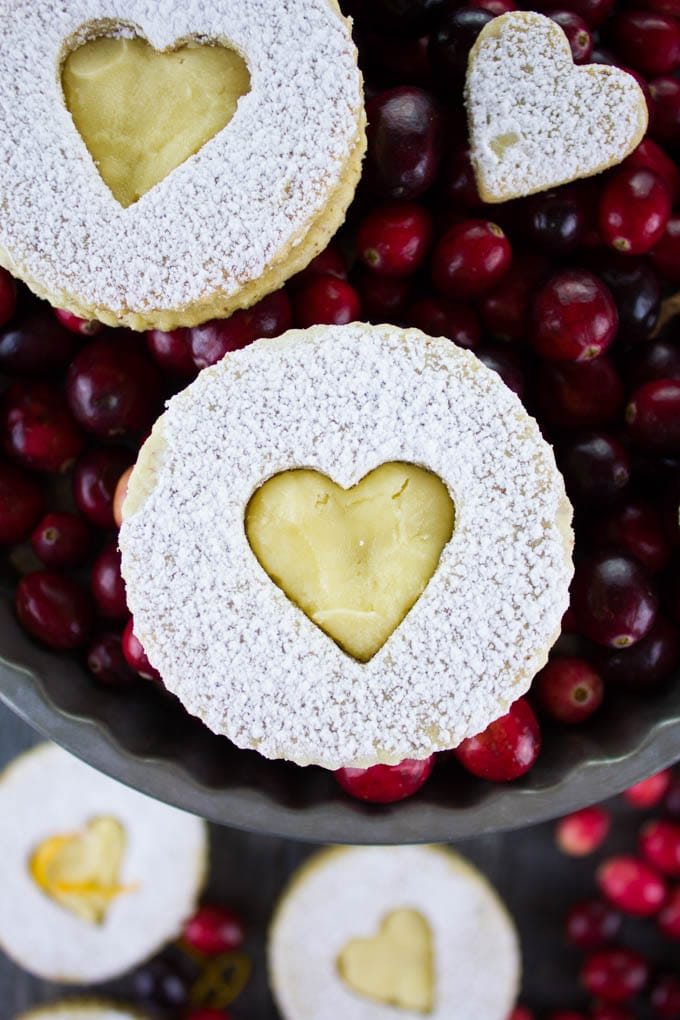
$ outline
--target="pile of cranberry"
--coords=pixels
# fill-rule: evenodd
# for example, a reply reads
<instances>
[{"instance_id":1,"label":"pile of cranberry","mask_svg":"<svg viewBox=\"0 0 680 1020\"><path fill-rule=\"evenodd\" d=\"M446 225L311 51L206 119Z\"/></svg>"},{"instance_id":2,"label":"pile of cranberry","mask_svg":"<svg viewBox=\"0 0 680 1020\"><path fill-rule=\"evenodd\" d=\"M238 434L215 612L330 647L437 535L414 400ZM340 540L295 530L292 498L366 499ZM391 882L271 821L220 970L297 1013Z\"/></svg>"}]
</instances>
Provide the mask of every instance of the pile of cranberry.
<instances>
[{"instance_id":1,"label":"pile of cranberry","mask_svg":"<svg viewBox=\"0 0 680 1020\"><path fill-rule=\"evenodd\" d=\"M673 292L680 287L680 217L672 211L680 195L680 77L680 0L638 0L616 10L611 0L535 0L534 5L557 21L568 36L576 62L615 63L629 70L641 84L649 105L650 133L624 163L602 175L521 200L484 207L477 193L466 140L463 86L468 51L491 18L515 9L514 0L474 0L462 7L453 0L353 0L345 6L352 15L367 89L369 144L362 181L341 235L285 288L226 320L144 337L50 310L0 270L0 370L9 380L0 405L0 539L17 571L15 610L24 629L49 648L82 654L95 683L117 688L159 678L134 635L121 578L113 505L116 486L168 397L227 353L290 328L360 319L414 326L473 350L518 393L553 445L575 509L576 574L562 638L531 692L503 718L453 752L467 770L492 781L512 780L530 770L540 749L539 714L568 726L584 721L621 688L645 694L669 682L680 662L680 341L673 316ZM375 801L395 800L417 791L432 770L433 760L365 770L341 769L337 778L352 795Z\"/></svg>"}]
</instances>

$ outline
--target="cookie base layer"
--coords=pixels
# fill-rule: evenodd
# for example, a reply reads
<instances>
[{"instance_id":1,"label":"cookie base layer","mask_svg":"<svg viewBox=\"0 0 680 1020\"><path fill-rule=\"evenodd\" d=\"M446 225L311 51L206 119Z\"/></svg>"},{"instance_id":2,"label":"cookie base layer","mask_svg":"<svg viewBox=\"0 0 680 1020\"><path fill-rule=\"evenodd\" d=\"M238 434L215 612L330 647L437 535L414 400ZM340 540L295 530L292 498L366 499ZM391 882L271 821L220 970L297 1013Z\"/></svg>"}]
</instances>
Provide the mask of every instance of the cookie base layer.
<instances>
[{"instance_id":1,"label":"cookie base layer","mask_svg":"<svg viewBox=\"0 0 680 1020\"><path fill-rule=\"evenodd\" d=\"M92 998L64 1000L45 1006L37 1007L16 1017L15 1020L149 1020L148 1015L137 1010L102 1000Z\"/></svg>"}]
</instances>

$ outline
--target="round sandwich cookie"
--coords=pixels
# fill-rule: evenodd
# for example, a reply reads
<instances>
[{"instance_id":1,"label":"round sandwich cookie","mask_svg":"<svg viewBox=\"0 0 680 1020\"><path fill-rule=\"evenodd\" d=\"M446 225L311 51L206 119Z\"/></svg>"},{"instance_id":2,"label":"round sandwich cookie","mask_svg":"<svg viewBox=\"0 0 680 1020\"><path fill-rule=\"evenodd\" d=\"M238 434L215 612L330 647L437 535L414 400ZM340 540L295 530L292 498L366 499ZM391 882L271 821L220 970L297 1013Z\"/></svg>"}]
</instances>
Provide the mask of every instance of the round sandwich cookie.
<instances>
[{"instance_id":1,"label":"round sandwich cookie","mask_svg":"<svg viewBox=\"0 0 680 1020\"><path fill-rule=\"evenodd\" d=\"M435 1020L507 1020L518 994L521 965L518 938L513 921L493 888L469 862L443 847L407 847L330 848L311 857L294 876L277 906L269 931L268 964L271 986L283 1020L394 1020L406 1016L427 1016Z\"/></svg>"},{"instance_id":2,"label":"round sandwich cookie","mask_svg":"<svg viewBox=\"0 0 680 1020\"><path fill-rule=\"evenodd\" d=\"M341 225L357 184L366 143L362 80L349 24L334 0L136 0L18 0L0 13L0 105L3 111L0 157L4 169L0 183L0 263L54 305L86 318L137 329L187 327L252 305L310 262Z\"/></svg>"},{"instance_id":3,"label":"round sandwich cookie","mask_svg":"<svg viewBox=\"0 0 680 1020\"><path fill-rule=\"evenodd\" d=\"M148 1020L147 1015L135 1009L102 1000L89 999L77 999L60 1001L47 1006L38 1007L20 1015L14 1020Z\"/></svg>"},{"instance_id":4,"label":"round sandwich cookie","mask_svg":"<svg viewBox=\"0 0 680 1020\"><path fill-rule=\"evenodd\" d=\"M558 634L572 572L571 508L552 451L518 399L492 370L448 340L428 338L418 331L357 323L288 333L229 355L171 400L141 452L129 482L119 542L129 607L135 621L135 634L169 689L214 731L269 757L333 768L424 758L483 730L526 691Z\"/></svg>"},{"instance_id":5,"label":"round sandwich cookie","mask_svg":"<svg viewBox=\"0 0 680 1020\"><path fill-rule=\"evenodd\" d=\"M184 921L192 915L206 876L208 857L208 834L205 822L140 794L91 769L55 745L43 744L18 757L0 776L0 854L4 863L0 880L0 945L19 966L40 977L57 982L87 984L109 980L137 965L180 934Z\"/></svg>"}]
</instances>

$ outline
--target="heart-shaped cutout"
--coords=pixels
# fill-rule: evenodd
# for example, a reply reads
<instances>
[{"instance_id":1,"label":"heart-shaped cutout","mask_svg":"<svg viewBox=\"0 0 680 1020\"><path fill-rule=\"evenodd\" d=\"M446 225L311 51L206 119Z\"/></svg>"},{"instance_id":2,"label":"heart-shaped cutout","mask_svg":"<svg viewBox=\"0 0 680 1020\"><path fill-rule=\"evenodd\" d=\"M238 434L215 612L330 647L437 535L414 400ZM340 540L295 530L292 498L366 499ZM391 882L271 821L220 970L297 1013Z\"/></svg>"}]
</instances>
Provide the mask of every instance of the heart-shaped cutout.
<instances>
[{"instance_id":1,"label":"heart-shaped cutout","mask_svg":"<svg viewBox=\"0 0 680 1020\"><path fill-rule=\"evenodd\" d=\"M50 837L41 843L33 853L29 865L31 876L44 893L83 920L95 924L102 923L111 904L116 897L130 889L119 883L119 875L126 844L125 829L116 818L100 817L90 821L81 832Z\"/></svg>"},{"instance_id":2,"label":"heart-shaped cutout","mask_svg":"<svg viewBox=\"0 0 680 1020\"><path fill-rule=\"evenodd\" d=\"M615 67L595 65L575 67L565 32L553 20L532 12L514 12L495 18L484 27L469 56L466 89L471 155L480 195L485 202L499 202L531 194L600 172L622 161L639 144L647 128L647 105L641 89L632 76Z\"/></svg>"},{"instance_id":3,"label":"heart-shaped cutout","mask_svg":"<svg viewBox=\"0 0 680 1020\"><path fill-rule=\"evenodd\" d=\"M377 934L372 937L351 940L342 950L337 961L338 970L345 983L356 993L387 1005L426 1014L432 1012L434 1002L435 974L432 932L429 923L421 913L412 909L400 909L392 912L384 919Z\"/></svg>"},{"instance_id":4,"label":"heart-shaped cutout","mask_svg":"<svg viewBox=\"0 0 680 1020\"><path fill-rule=\"evenodd\" d=\"M433 473L411 464L394 462L380 466L351 488L344 489L317 471L298 469L277 474L258 489L250 501L246 514L246 533L254 553L267 574L308 617L353 658L366 663L381 648L424 591L454 530L455 508L445 484Z\"/></svg>"},{"instance_id":5,"label":"heart-shaped cutout","mask_svg":"<svg viewBox=\"0 0 680 1020\"><path fill-rule=\"evenodd\" d=\"M250 90L250 78L247 66L241 55L225 46L190 43L162 53L152 48L143 38L101 38L89 40L68 55L62 68L62 84L66 104L104 182L122 207L129 207L224 128L234 116L239 98Z\"/></svg>"}]
</instances>

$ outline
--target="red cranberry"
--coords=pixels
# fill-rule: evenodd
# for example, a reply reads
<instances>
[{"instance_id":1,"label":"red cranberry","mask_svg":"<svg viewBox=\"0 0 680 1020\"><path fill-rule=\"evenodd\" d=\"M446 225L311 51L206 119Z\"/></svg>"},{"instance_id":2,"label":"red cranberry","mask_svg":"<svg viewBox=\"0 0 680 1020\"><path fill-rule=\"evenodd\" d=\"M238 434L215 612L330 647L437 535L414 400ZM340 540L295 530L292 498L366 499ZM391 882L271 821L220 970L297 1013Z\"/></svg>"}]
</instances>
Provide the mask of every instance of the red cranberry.
<instances>
[{"instance_id":1,"label":"red cranberry","mask_svg":"<svg viewBox=\"0 0 680 1020\"><path fill-rule=\"evenodd\" d=\"M100 613L105 617L112 619L125 619L128 615L125 586L121 571L121 558L115 541L107 544L97 558L92 568L91 581L92 592Z\"/></svg>"},{"instance_id":2,"label":"red cranberry","mask_svg":"<svg viewBox=\"0 0 680 1020\"><path fill-rule=\"evenodd\" d=\"M638 387L648 382L666 379L680 380L680 345L670 340L662 339L655 339L646 343L637 345L629 350L625 363L626 375L631 386ZM672 320L671 325L672 332L676 327L676 320Z\"/></svg>"},{"instance_id":3,"label":"red cranberry","mask_svg":"<svg viewBox=\"0 0 680 1020\"><path fill-rule=\"evenodd\" d=\"M574 812L560 819L556 825L555 836L557 845L562 852L570 856L578 857L590 855L600 848L606 839L611 826L611 817L608 811L599 806L591 806Z\"/></svg>"},{"instance_id":4,"label":"red cranberry","mask_svg":"<svg viewBox=\"0 0 680 1020\"><path fill-rule=\"evenodd\" d=\"M536 397L544 420L555 426L569 428L590 428L609 424L619 418L624 402L624 387L620 376L614 364L606 355L591 362L539 362L536 378Z\"/></svg>"},{"instance_id":5,"label":"red cranberry","mask_svg":"<svg viewBox=\"0 0 680 1020\"><path fill-rule=\"evenodd\" d=\"M672 159L665 153L663 149L650 138L646 136L636 149L623 161L622 168L634 168L651 170L663 179L673 203L680 195L680 172Z\"/></svg>"},{"instance_id":6,"label":"red cranberry","mask_svg":"<svg viewBox=\"0 0 680 1020\"><path fill-rule=\"evenodd\" d=\"M522 340L528 332L532 293L546 277L549 265L543 257L532 255L521 255L514 259L511 266L495 289L483 297L480 303L480 310L485 327L495 337L502 340Z\"/></svg>"},{"instance_id":7,"label":"red cranberry","mask_svg":"<svg viewBox=\"0 0 680 1020\"><path fill-rule=\"evenodd\" d=\"M67 378L67 395L72 412L82 426L99 437L108 438L143 434L153 423L161 408L161 389L159 373L152 361L146 356L138 340L116 334L97 339L87 345L71 364Z\"/></svg>"},{"instance_id":8,"label":"red cranberry","mask_svg":"<svg viewBox=\"0 0 680 1020\"><path fill-rule=\"evenodd\" d=\"M680 380L664 379L646 383L634 392L626 408L625 416L629 431L633 439L643 447L671 452L680 447Z\"/></svg>"},{"instance_id":9,"label":"red cranberry","mask_svg":"<svg viewBox=\"0 0 680 1020\"><path fill-rule=\"evenodd\" d=\"M676 17L680 16L680 4L679 0L642 0L638 0L639 6L645 9L654 11L671 16Z\"/></svg>"},{"instance_id":10,"label":"red cranberry","mask_svg":"<svg viewBox=\"0 0 680 1020\"><path fill-rule=\"evenodd\" d=\"M409 277L390 277L377 275L361 266L358 272L353 274L352 283L358 295L364 319L372 323L399 322L403 320L405 310L413 290L413 279Z\"/></svg>"},{"instance_id":11,"label":"red cranberry","mask_svg":"<svg viewBox=\"0 0 680 1020\"><path fill-rule=\"evenodd\" d=\"M504 345L487 343L478 350L477 354L481 362L501 376L506 386L522 398L524 391L524 379L521 362L515 351L509 349Z\"/></svg>"},{"instance_id":12,"label":"red cranberry","mask_svg":"<svg viewBox=\"0 0 680 1020\"><path fill-rule=\"evenodd\" d=\"M128 689L137 683L137 676L127 663L122 651L120 634L113 632L105 632L94 638L88 648L86 660L89 671L100 686L118 690Z\"/></svg>"},{"instance_id":13,"label":"red cranberry","mask_svg":"<svg viewBox=\"0 0 680 1020\"><path fill-rule=\"evenodd\" d=\"M666 974L656 979L651 990L650 1001L655 1014L663 1020L677 1020L680 1016L680 977L676 974Z\"/></svg>"},{"instance_id":14,"label":"red cranberry","mask_svg":"<svg viewBox=\"0 0 680 1020\"><path fill-rule=\"evenodd\" d=\"M667 937L673 940L680 940L680 885L671 891L667 900L657 918L657 922L660 930Z\"/></svg>"},{"instance_id":15,"label":"red cranberry","mask_svg":"<svg viewBox=\"0 0 680 1020\"><path fill-rule=\"evenodd\" d=\"M666 769L647 778L628 788L623 795L628 803L639 809L647 809L656 805L664 798L670 786L671 780L671 770Z\"/></svg>"},{"instance_id":16,"label":"red cranberry","mask_svg":"<svg viewBox=\"0 0 680 1020\"><path fill-rule=\"evenodd\" d=\"M645 986L649 978L649 969L644 959L637 953L631 950L622 948L611 948L597 951L587 957L580 975L581 983L589 994L613 1003L624 1002L638 994Z\"/></svg>"},{"instance_id":17,"label":"red cranberry","mask_svg":"<svg viewBox=\"0 0 680 1020\"><path fill-rule=\"evenodd\" d=\"M231 1020L231 1014L228 1014L221 1010L210 1008L198 1008L190 1011L186 1016L186 1020Z\"/></svg>"},{"instance_id":18,"label":"red cranberry","mask_svg":"<svg viewBox=\"0 0 680 1020\"><path fill-rule=\"evenodd\" d=\"M124 657L130 666L143 678L157 682L161 680L159 672L151 665L139 639L134 634L134 619L130 617L123 633L122 640L122 649Z\"/></svg>"},{"instance_id":19,"label":"red cranberry","mask_svg":"<svg viewBox=\"0 0 680 1020\"><path fill-rule=\"evenodd\" d=\"M466 6L469 8L480 9L490 12L495 18L507 13L511 13L519 9L513 0L468 0Z\"/></svg>"},{"instance_id":20,"label":"red cranberry","mask_svg":"<svg viewBox=\"0 0 680 1020\"><path fill-rule=\"evenodd\" d=\"M404 86L410 85L427 88L431 86L432 80L428 57L428 37L408 38L388 37L383 34L368 33L363 41L363 70L373 80L379 80L383 87L395 85Z\"/></svg>"},{"instance_id":21,"label":"red cranberry","mask_svg":"<svg viewBox=\"0 0 680 1020\"><path fill-rule=\"evenodd\" d=\"M462 303L458 303L434 296L422 298L412 304L407 313L407 320L410 325L420 329L429 336L437 337L442 336L451 339L459 346L474 350L478 346L481 335L479 320L473 308Z\"/></svg>"},{"instance_id":22,"label":"red cranberry","mask_svg":"<svg viewBox=\"0 0 680 1020\"><path fill-rule=\"evenodd\" d=\"M260 338L278 336L290 328L292 319L290 301L286 291L282 289L267 296L250 308L234 312L229 318L221 320L212 320L188 330L188 343L195 367L202 369L217 363L228 353L241 349Z\"/></svg>"},{"instance_id":23,"label":"red cranberry","mask_svg":"<svg viewBox=\"0 0 680 1020\"><path fill-rule=\"evenodd\" d=\"M666 899L667 889L665 882L651 867L642 860L630 855L621 855L610 858L601 865L597 873L598 883L603 894L617 909L636 917L647 917L657 913Z\"/></svg>"},{"instance_id":24,"label":"red cranberry","mask_svg":"<svg viewBox=\"0 0 680 1020\"><path fill-rule=\"evenodd\" d=\"M569 10L581 16L591 29L599 26L609 15L613 9L615 0L569 0ZM549 12L555 7L555 0L533 0L532 9Z\"/></svg>"},{"instance_id":25,"label":"red cranberry","mask_svg":"<svg viewBox=\"0 0 680 1020\"><path fill-rule=\"evenodd\" d=\"M33 469L55 474L64 472L72 465L83 447L84 440L81 432L71 415L61 392L52 384L44 382L14 382L5 393L2 412L1 425L4 446L7 453L25 466Z\"/></svg>"},{"instance_id":26,"label":"red cranberry","mask_svg":"<svg viewBox=\"0 0 680 1020\"><path fill-rule=\"evenodd\" d=\"M658 272L672 284L680 284L680 215L672 215L669 220L664 235L651 252L650 256L652 263Z\"/></svg>"},{"instance_id":27,"label":"red cranberry","mask_svg":"<svg viewBox=\"0 0 680 1020\"><path fill-rule=\"evenodd\" d=\"M76 514L63 512L50 512L42 519L33 532L31 539L33 550L46 566L52 570L71 569L82 565L88 558L92 543L92 533L86 521Z\"/></svg>"},{"instance_id":28,"label":"red cranberry","mask_svg":"<svg viewBox=\"0 0 680 1020\"><path fill-rule=\"evenodd\" d=\"M206 956L215 956L239 949L243 943L245 936L243 923L235 912L221 906L205 904L186 922L183 931L183 939L193 949Z\"/></svg>"},{"instance_id":29,"label":"red cranberry","mask_svg":"<svg viewBox=\"0 0 680 1020\"><path fill-rule=\"evenodd\" d=\"M672 778L665 796L664 807L667 814L672 817L680 819L680 773L677 777Z\"/></svg>"},{"instance_id":30,"label":"red cranberry","mask_svg":"<svg viewBox=\"0 0 680 1020\"><path fill-rule=\"evenodd\" d=\"M156 329L147 331L146 336L147 346L152 356L161 369L170 374L182 378L193 378L196 372L196 367L191 353L190 340L190 330L186 328L179 328L169 332L164 332Z\"/></svg>"},{"instance_id":31,"label":"red cranberry","mask_svg":"<svg viewBox=\"0 0 680 1020\"><path fill-rule=\"evenodd\" d=\"M680 28L675 20L671 17L653 12L634 10L629 10L619 14L612 21L612 35L617 53L625 63L646 76L670 74L680 66Z\"/></svg>"},{"instance_id":32,"label":"red cranberry","mask_svg":"<svg viewBox=\"0 0 680 1020\"><path fill-rule=\"evenodd\" d=\"M77 462L73 477L73 492L76 503L81 512L97 526L107 530L113 529L116 525L113 512L113 503L117 485L122 474L130 465L133 458L131 451L121 447L103 447L88 451Z\"/></svg>"},{"instance_id":33,"label":"red cranberry","mask_svg":"<svg viewBox=\"0 0 680 1020\"><path fill-rule=\"evenodd\" d=\"M577 189L561 188L557 190L548 191L532 196L522 203L522 224L524 233L530 242L550 254L560 255L572 251L580 242L585 229L585 209Z\"/></svg>"},{"instance_id":34,"label":"red cranberry","mask_svg":"<svg viewBox=\"0 0 680 1020\"><path fill-rule=\"evenodd\" d=\"M473 208L482 205L478 190L474 170L470 156L470 148L466 145L455 147L445 159L444 167L440 175L441 193L445 200L454 205L469 208ZM489 3L496 0L488 0Z\"/></svg>"},{"instance_id":35,"label":"red cranberry","mask_svg":"<svg viewBox=\"0 0 680 1020\"><path fill-rule=\"evenodd\" d=\"M0 545L8 545L24 541L29 535L44 511L45 500L41 487L35 479L13 464L0 461Z\"/></svg>"},{"instance_id":36,"label":"red cranberry","mask_svg":"<svg viewBox=\"0 0 680 1020\"><path fill-rule=\"evenodd\" d=\"M680 877L680 825L668 820L661 819L648 822L642 829L640 833L640 849L643 855L652 867L670 877Z\"/></svg>"},{"instance_id":37,"label":"red cranberry","mask_svg":"<svg viewBox=\"0 0 680 1020\"><path fill-rule=\"evenodd\" d=\"M591 716L601 705L604 695L604 689L601 677L587 661L576 658L554 658L535 678L536 690L540 704L551 717L562 723L578 723Z\"/></svg>"},{"instance_id":38,"label":"red cranberry","mask_svg":"<svg viewBox=\"0 0 680 1020\"><path fill-rule=\"evenodd\" d=\"M612 253L598 253L596 259L597 273L610 290L617 309L619 324L617 334L617 341L632 342L647 340L657 321L662 293L661 284L657 274L647 261L627 255Z\"/></svg>"},{"instance_id":39,"label":"red cranberry","mask_svg":"<svg viewBox=\"0 0 680 1020\"><path fill-rule=\"evenodd\" d=\"M366 160L366 178L374 191L385 198L398 199L414 199L424 194L435 181L441 157L443 121L437 106L432 96L424 90L412 87L399 87L379 94L367 103L368 129L368 148Z\"/></svg>"},{"instance_id":40,"label":"red cranberry","mask_svg":"<svg viewBox=\"0 0 680 1020\"><path fill-rule=\"evenodd\" d=\"M500 280L509 268L512 256L509 241L500 227L488 221L480 220L467 220L454 226L441 238L433 253L432 274L435 286L444 296L456 299L472 300L491 290Z\"/></svg>"},{"instance_id":41,"label":"red cranberry","mask_svg":"<svg viewBox=\"0 0 680 1020\"><path fill-rule=\"evenodd\" d=\"M411 203L395 204L380 207L370 212L360 225L357 237L357 254L366 266L375 273L386 276L407 276L413 274L422 263L427 253L432 238L432 222L430 214L422 207Z\"/></svg>"},{"instance_id":42,"label":"red cranberry","mask_svg":"<svg viewBox=\"0 0 680 1020\"><path fill-rule=\"evenodd\" d=\"M593 274L578 270L565 270L551 278L538 293L533 303L533 318L532 343L538 354L550 360L564 361L587 361L599 356L610 346L616 334L618 319L615 303L607 287Z\"/></svg>"},{"instance_id":43,"label":"red cranberry","mask_svg":"<svg viewBox=\"0 0 680 1020\"><path fill-rule=\"evenodd\" d=\"M506 782L522 776L532 768L540 752L541 738L539 725L528 703L522 697L511 706L509 713L490 724L482 733L465 740L452 752L467 771L478 777L497 782Z\"/></svg>"},{"instance_id":44,"label":"red cranberry","mask_svg":"<svg viewBox=\"0 0 680 1020\"><path fill-rule=\"evenodd\" d=\"M71 360L79 345L74 335L62 328L50 313L41 306L19 317L0 333L0 369L12 375L45 375L64 369Z\"/></svg>"},{"instance_id":45,"label":"red cranberry","mask_svg":"<svg viewBox=\"0 0 680 1020\"><path fill-rule=\"evenodd\" d=\"M625 556L607 552L577 565L572 592L572 604L582 633L598 644L614 648L627 648L644 637L653 626L658 604L658 597L646 572L635 560Z\"/></svg>"},{"instance_id":46,"label":"red cranberry","mask_svg":"<svg viewBox=\"0 0 680 1020\"><path fill-rule=\"evenodd\" d=\"M432 755L422 760L406 759L395 765L376 765L365 769L357 768L342 768L333 773L341 788L356 799L374 803L390 803L410 797L418 791L426 781L434 767L435 757Z\"/></svg>"},{"instance_id":47,"label":"red cranberry","mask_svg":"<svg viewBox=\"0 0 680 1020\"><path fill-rule=\"evenodd\" d=\"M625 446L606 433L593 432L570 438L560 446L559 464L564 475L568 493L574 503L585 505L605 505L616 500L628 484L630 477L630 461Z\"/></svg>"},{"instance_id":48,"label":"red cranberry","mask_svg":"<svg viewBox=\"0 0 680 1020\"><path fill-rule=\"evenodd\" d=\"M649 82L649 91L651 96L652 106L650 133L655 140L663 145L675 147L680 140L680 81L674 77L666 76L660 76Z\"/></svg>"},{"instance_id":49,"label":"red cranberry","mask_svg":"<svg viewBox=\"0 0 680 1020\"><path fill-rule=\"evenodd\" d=\"M578 65L589 62L593 48L593 40L591 32L587 24L582 17L570 10L555 10L550 12L550 18L556 22L563 30L569 43L574 63Z\"/></svg>"},{"instance_id":50,"label":"red cranberry","mask_svg":"<svg viewBox=\"0 0 680 1020\"><path fill-rule=\"evenodd\" d=\"M75 334L85 336L94 336L103 332L106 327L104 324L94 319L87 320L79 317L68 310L53 308L54 314L64 328Z\"/></svg>"},{"instance_id":51,"label":"red cranberry","mask_svg":"<svg viewBox=\"0 0 680 1020\"><path fill-rule=\"evenodd\" d=\"M680 633L675 625L661 615L657 615L655 622L647 635L631 647L608 651L598 657L598 664L606 683L635 691L641 691L658 686L668 680L680 663Z\"/></svg>"},{"instance_id":52,"label":"red cranberry","mask_svg":"<svg viewBox=\"0 0 680 1020\"><path fill-rule=\"evenodd\" d=\"M663 531L663 520L658 510L652 503L637 499L630 502L612 511L598 522L595 533L599 546L613 545L630 554L651 571L656 572L664 568L670 559L671 549Z\"/></svg>"},{"instance_id":53,"label":"red cranberry","mask_svg":"<svg viewBox=\"0 0 680 1020\"><path fill-rule=\"evenodd\" d=\"M348 275L346 262L341 250L332 242L330 245L313 258L306 268L296 275L289 283L294 287L313 276L327 275L346 280Z\"/></svg>"},{"instance_id":54,"label":"red cranberry","mask_svg":"<svg viewBox=\"0 0 680 1020\"><path fill-rule=\"evenodd\" d=\"M14 314L16 308L17 298L16 285L14 280L7 270L0 267L0 327L8 322Z\"/></svg>"},{"instance_id":55,"label":"red cranberry","mask_svg":"<svg viewBox=\"0 0 680 1020\"><path fill-rule=\"evenodd\" d=\"M617 936L621 926L621 915L615 911L607 904L601 900L594 899L579 902L572 907L565 918L565 934L568 942L580 949L589 950L599 948L607 944Z\"/></svg>"},{"instance_id":56,"label":"red cranberry","mask_svg":"<svg viewBox=\"0 0 680 1020\"><path fill-rule=\"evenodd\" d=\"M308 280L294 294L294 315L296 324L303 329L316 324L342 325L361 319L361 306L357 292L349 283L331 276L319 275Z\"/></svg>"},{"instance_id":57,"label":"red cranberry","mask_svg":"<svg viewBox=\"0 0 680 1020\"><path fill-rule=\"evenodd\" d=\"M651 170L631 168L620 170L610 178L605 187L601 198L599 224L602 237L609 246L626 254L642 254L650 250L661 238L666 228L671 212L671 198L664 180Z\"/></svg>"},{"instance_id":58,"label":"red cranberry","mask_svg":"<svg viewBox=\"0 0 680 1020\"><path fill-rule=\"evenodd\" d=\"M453 10L444 17L437 30L431 37L429 53L435 79L442 94L447 101L456 100L460 97L466 74L469 53L482 30L495 16L487 10L464 6Z\"/></svg>"},{"instance_id":59,"label":"red cranberry","mask_svg":"<svg viewBox=\"0 0 680 1020\"><path fill-rule=\"evenodd\" d=\"M15 595L15 606L20 623L29 633L47 647L57 650L72 650L84 644L92 626L94 616L92 604L87 594L75 581L61 574L39 571L27 575L19 582Z\"/></svg>"},{"instance_id":60,"label":"red cranberry","mask_svg":"<svg viewBox=\"0 0 680 1020\"><path fill-rule=\"evenodd\" d=\"M527 1007L522 1005L517 1005L511 1012L507 1020L535 1020L535 1013Z\"/></svg>"}]
</instances>

